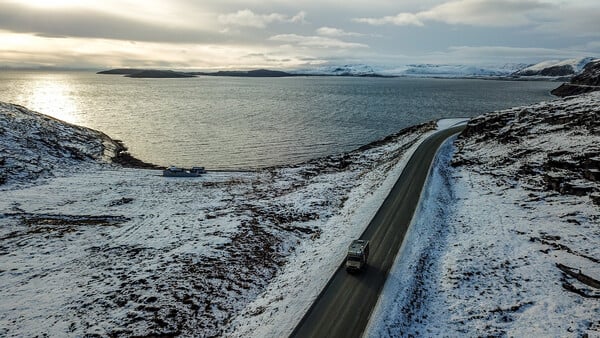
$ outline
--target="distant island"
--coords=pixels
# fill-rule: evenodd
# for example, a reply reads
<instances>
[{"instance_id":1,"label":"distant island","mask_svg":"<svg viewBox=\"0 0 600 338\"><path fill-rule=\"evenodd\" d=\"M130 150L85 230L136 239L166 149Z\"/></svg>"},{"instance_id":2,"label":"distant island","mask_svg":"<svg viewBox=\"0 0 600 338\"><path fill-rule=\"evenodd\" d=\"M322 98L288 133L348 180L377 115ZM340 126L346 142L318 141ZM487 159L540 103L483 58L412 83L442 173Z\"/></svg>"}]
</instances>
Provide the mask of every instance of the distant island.
<instances>
[{"instance_id":1,"label":"distant island","mask_svg":"<svg viewBox=\"0 0 600 338\"><path fill-rule=\"evenodd\" d=\"M162 70L142 69L138 69L123 68L119 69L114 69L105 71L97 72L97 74L119 75L123 75L127 77L136 78L183 78L196 77L193 74L184 72L178 72L170 70Z\"/></svg>"},{"instance_id":2,"label":"distant island","mask_svg":"<svg viewBox=\"0 0 600 338\"><path fill-rule=\"evenodd\" d=\"M220 76L243 77L286 77L297 76L299 75L281 71L262 69L257 70L241 71L228 71L206 72L193 72L189 74L208 76Z\"/></svg>"},{"instance_id":3,"label":"distant island","mask_svg":"<svg viewBox=\"0 0 600 338\"><path fill-rule=\"evenodd\" d=\"M169 70L141 69L125 68L114 69L96 72L97 74L114 75L122 75L133 78L186 78L200 76L240 77L255 77L253 78L265 77L269 78L282 77L315 76L335 76L358 77L397 77L395 76L388 76L375 73L363 74L356 74L348 72L334 74L324 73L291 73L283 71L271 70L266 69L248 70L219 71L213 72L181 72Z\"/></svg>"},{"instance_id":4,"label":"distant island","mask_svg":"<svg viewBox=\"0 0 600 338\"><path fill-rule=\"evenodd\" d=\"M242 77L285 77L298 76L298 74L294 74L282 71L279 71L263 69L244 71L228 71L206 72L181 72L169 70L141 69L125 68L118 68L120 69L115 69L97 72L97 74L118 75L123 75L127 77L138 78L186 78L200 76L219 76Z\"/></svg>"}]
</instances>

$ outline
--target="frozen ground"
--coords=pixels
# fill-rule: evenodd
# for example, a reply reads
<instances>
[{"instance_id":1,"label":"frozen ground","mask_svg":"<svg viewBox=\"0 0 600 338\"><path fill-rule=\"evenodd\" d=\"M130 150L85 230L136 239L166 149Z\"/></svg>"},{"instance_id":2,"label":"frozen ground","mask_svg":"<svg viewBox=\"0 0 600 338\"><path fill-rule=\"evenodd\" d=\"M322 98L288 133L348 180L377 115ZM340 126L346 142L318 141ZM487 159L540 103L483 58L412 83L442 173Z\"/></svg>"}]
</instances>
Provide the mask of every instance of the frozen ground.
<instances>
[{"instance_id":1,"label":"frozen ground","mask_svg":"<svg viewBox=\"0 0 600 338\"><path fill-rule=\"evenodd\" d=\"M391 188L410 154L435 127L433 123L409 129L353 152L296 165L251 172L212 172L200 178L164 178L155 170L125 169L106 163L119 147L97 132L57 123L20 107L2 104L0 108L0 157L2 164L0 195L0 336L189 336L280 337L290 332L342 259L347 243L361 233ZM441 150L404 246L371 323L367 336L598 336L600 329L600 212L599 208L600 146L600 93L487 114L470 122L464 136ZM460 121L443 121L438 128L448 127Z\"/></svg>"},{"instance_id":2,"label":"frozen ground","mask_svg":"<svg viewBox=\"0 0 600 338\"><path fill-rule=\"evenodd\" d=\"M408 157L424 137L434 132L435 123L414 127L349 153L324 158L293 166L270 168L254 172L211 172L199 178L163 178L157 170L126 169L106 163L114 154L115 144L100 133L60 123L17 106L2 104L0 108L0 138L3 163L3 183L0 190L0 336L192 336L281 336L290 331L343 258L343 251L349 241L360 234L394 183Z\"/></svg>"},{"instance_id":3,"label":"frozen ground","mask_svg":"<svg viewBox=\"0 0 600 338\"><path fill-rule=\"evenodd\" d=\"M422 197L420 207L371 321L367 337L409 336L502 336L531 337L600 336L600 183L600 92L488 114L473 120L454 146L448 142L442 149Z\"/></svg>"}]
</instances>

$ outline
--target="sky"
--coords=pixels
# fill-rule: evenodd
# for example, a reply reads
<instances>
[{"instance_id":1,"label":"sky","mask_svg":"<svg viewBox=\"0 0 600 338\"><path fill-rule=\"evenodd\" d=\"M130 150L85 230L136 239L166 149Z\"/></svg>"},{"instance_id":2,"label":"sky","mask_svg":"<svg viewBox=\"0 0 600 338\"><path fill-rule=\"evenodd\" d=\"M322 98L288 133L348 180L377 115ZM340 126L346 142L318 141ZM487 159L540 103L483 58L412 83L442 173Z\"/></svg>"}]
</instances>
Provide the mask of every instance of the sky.
<instances>
[{"instance_id":1,"label":"sky","mask_svg":"<svg viewBox=\"0 0 600 338\"><path fill-rule=\"evenodd\" d=\"M533 63L548 60L593 56L600 57L600 0L355 0L173 0L163 1L141 0L32 0L22 1L0 0L0 67L50 67L95 68L140 67L207 70L212 69L249 69L253 68L296 69L323 65L360 64L395 66L418 63L488 65L511 63Z\"/></svg>"}]
</instances>

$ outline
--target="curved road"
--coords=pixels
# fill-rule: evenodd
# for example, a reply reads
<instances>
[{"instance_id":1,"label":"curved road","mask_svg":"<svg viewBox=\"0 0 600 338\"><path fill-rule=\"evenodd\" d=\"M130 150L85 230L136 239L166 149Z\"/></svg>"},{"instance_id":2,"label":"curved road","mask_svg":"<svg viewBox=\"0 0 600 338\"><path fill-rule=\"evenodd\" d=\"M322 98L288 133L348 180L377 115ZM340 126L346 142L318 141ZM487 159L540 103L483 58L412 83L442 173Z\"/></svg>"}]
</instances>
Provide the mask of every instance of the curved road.
<instances>
[{"instance_id":1,"label":"curved road","mask_svg":"<svg viewBox=\"0 0 600 338\"><path fill-rule=\"evenodd\" d=\"M342 265L336 272L293 332L291 337L358 337L362 335L400 247L420 198L421 190L428 175L431 163L440 145L450 136L461 131L465 126L460 126L438 132L426 139L416 150L390 193L360 238L370 240L370 253L367 270L359 274L348 274Z\"/></svg>"}]
</instances>

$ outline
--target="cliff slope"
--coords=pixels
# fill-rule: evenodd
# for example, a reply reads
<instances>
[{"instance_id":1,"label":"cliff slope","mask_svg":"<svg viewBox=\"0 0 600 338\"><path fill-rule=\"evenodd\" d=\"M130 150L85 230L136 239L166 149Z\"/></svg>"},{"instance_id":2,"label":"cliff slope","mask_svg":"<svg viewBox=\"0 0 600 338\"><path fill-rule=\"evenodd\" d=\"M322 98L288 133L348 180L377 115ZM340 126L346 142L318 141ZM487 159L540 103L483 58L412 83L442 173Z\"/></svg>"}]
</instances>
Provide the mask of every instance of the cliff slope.
<instances>
[{"instance_id":1,"label":"cliff slope","mask_svg":"<svg viewBox=\"0 0 600 338\"><path fill-rule=\"evenodd\" d=\"M596 61L588 63L584 68L582 73L572 78L570 82L562 84L561 86L553 90L551 93L558 96L563 97L596 91L600 90L600 60L596 60Z\"/></svg>"}]
</instances>

